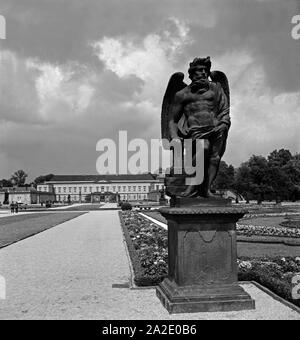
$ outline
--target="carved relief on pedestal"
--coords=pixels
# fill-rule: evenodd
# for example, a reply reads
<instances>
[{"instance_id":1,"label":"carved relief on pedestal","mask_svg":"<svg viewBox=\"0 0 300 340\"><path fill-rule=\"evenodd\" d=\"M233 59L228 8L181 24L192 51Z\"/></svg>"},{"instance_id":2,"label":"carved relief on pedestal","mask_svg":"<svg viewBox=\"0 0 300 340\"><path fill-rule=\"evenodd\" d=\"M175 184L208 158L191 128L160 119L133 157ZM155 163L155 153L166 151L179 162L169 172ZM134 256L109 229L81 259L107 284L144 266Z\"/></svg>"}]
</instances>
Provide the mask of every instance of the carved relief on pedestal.
<instances>
[{"instance_id":1,"label":"carved relief on pedestal","mask_svg":"<svg viewBox=\"0 0 300 340\"><path fill-rule=\"evenodd\" d=\"M181 232L179 236L179 259L182 263L181 267L182 271L179 276L179 281L185 280L184 284L192 285L196 284L211 285L217 283L229 283L233 272L232 261L234 247L233 246L233 235L228 231L218 231L214 230L210 231L199 231L194 230L190 231Z\"/></svg>"}]
</instances>

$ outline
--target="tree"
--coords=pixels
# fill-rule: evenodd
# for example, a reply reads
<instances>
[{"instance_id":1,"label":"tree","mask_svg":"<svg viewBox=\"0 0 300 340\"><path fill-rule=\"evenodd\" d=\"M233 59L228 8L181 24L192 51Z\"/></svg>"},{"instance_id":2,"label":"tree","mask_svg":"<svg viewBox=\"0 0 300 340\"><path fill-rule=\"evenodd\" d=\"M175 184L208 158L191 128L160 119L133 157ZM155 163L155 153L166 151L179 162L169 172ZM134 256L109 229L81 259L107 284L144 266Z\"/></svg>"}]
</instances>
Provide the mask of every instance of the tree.
<instances>
[{"instance_id":1,"label":"tree","mask_svg":"<svg viewBox=\"0 0 300 340\"><path fill-rule=\"evenodd\" d=\"M272 151L268 157L268 163L273 166L283 167L285 165L291 160L294 158L289 150L282 149L278 151L276 150Z\"/></svg>"},{"instance_id":2,"label":"tree","mask_svg":"<svg viewBox=\"0 0 300 340\"><path fill-rule=\"evenodd\" d=\"M249 195L251 192L251 178L249 165L246 161L246 163L244 163L237 169L235 177L235 181L234 186L236 191L245 197L247 201L248 204L249 202Z\"/></svg>"},{"instance_id":3,"label":"tree","mask_svg":"<svg viewBox=\"0 0 300 340\"><path fill-rule=\"evenodd\" d=\"M242 164L236 171L234 186L236 190L247 198L256 198L259 204L263 199L274 199L278 202L284 199L289 199L296 200L300 193L300 155L298 154L293 156L289 150L282 149L271 152L267 159L261 156L252 156L247 162Z\"/></svg>"},{"instance_id":4,"label":"tree","mask_svg":"<svg viewBox=\"0 0 300 340\"><path fill-rule=\"evenodd\" d=\"M10 180L2 179L0 182L0 187L12 187L13 185L12 181Z\"/></svg>"},{"instance_id":5,"label":"tree","mask_svg":"<svg viewBox=\"0 0 300 340\"><path fill-rule=\"evenodd\" d=\"M258 203L260 203L264 200L266 195L273 189L268 185L268 163L265 157L253 155L248 162L243 163L237 171L236 173L234 186L237 191L241 194L246 197L248 203L250 197L257 199Z\"/></svg>"},{"instance_id":6,"label":"tree","mask_svg":"<svg viewBox=\"0 0 300 340\"><path fill-rule=\"evenodd\" d=\"M11 180L12 181L14 185L19 186L23 186L25 183L28 176L23 170L18 170L12 175Z\"/></svg>"},{"instance_id":7,"label":"tree","mask_svg":"<svg viewBox=\"0 0 300 340\"><path fill-rule=\"evenodd\" d=\"M221 161L219 171L214 186L217 189L225 190L228 189L233 189L234 185L234 180L235 170L233 166L231 165L229 165L229 167L225 161Z\"/></svg>"},{"instance_id":8,"label":"tree","mask_svg":"<svg viewBox=\"0 0 300 340\"><path fill-rule=\"evenodd\" d=\"M282 149L278 151L276 150L270 153L268 157L268 177L269 185L271 186L276 197L277 203L283 199L290 199L295 189L297 182L300 183L300 165L296 159L294 158L289 150ZM299 167L297 170L297 162Z\"/></svg>"},{"instance_id":9,"label":"tree","mask_svg":"<svg viewBox=\"0 0 300 340\"><path fill-rule=\"evenodd\" d=\"M37 177L34 181L34 183L36 186L40 184L44 184L42 183L47 182L51 180L54 176L53 174L47 174L49 175L41 176Z\"/></svg>"},{"instance_id":10,"label":"tree","mask_svg":"<svg viewBox=\"0 0 300 340\"><path fill-rule=\"evenodd\" d=\"M265 198L266 194L270 192L272 190L268 184L268 163L266 159L262 156L252 156L249 161L250 175L251 182L250 183L251 190L252 192L255 196L259 205Z\"/></svg>"}]
</instances>

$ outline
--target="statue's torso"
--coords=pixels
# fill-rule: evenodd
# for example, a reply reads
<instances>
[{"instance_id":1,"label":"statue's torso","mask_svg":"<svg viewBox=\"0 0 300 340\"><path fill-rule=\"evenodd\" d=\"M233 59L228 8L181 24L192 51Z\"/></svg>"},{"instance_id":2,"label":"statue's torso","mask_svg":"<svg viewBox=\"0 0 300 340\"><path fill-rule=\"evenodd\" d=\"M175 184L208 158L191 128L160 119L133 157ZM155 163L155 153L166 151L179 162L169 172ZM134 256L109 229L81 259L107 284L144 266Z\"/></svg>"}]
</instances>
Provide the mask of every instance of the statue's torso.
<instances>
[{"instance_id":1,"label":"statue's torso","mask_svg":"<svg viewBox=\"0 0 300 340\"><path fill-rule=\"evenodd\" d=\"M216 102L217 95L215 90L213 86L211 86L206 92L202 93L192 93L190 87L188 87L183 91L182 95L183 113L186 115L188 127L201 126L207 126L215 127L217 124L216 113L217 115L217 100Z\"/></svg>"}]
</instances>

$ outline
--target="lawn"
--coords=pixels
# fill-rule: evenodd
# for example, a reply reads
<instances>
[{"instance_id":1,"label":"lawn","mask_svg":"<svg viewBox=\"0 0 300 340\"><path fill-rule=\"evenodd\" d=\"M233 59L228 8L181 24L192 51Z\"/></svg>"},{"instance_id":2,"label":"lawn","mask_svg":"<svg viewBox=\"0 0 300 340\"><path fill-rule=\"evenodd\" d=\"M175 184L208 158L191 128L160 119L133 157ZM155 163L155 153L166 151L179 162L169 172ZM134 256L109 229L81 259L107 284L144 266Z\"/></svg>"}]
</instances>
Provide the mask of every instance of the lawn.
<instances>
[{"instance_id":1,"label":"lawn","mask_svg":"<svg viewBox=\"0 0 300 340\"><path fill-rule=\"evenodd\" d=\"M31 214L17 215L10 217L6 217L0 218L0 248L2 248L29 237L44 231L65 222L80 216L85 213L72 213L41 213Z\"/></svg>"},{"instance_id":2,"label":"lawn","mask_svg":"<svg viewBox=\"0 0 300 340\"><path fill-rule=\"evenodd\" d=\"M257 258L266 257L300 257L300 246L292 246L283 244L273 243L263 243L245 242L241 242L237 241L238 256L241 257Z\"/></svg>"}]
</instances>

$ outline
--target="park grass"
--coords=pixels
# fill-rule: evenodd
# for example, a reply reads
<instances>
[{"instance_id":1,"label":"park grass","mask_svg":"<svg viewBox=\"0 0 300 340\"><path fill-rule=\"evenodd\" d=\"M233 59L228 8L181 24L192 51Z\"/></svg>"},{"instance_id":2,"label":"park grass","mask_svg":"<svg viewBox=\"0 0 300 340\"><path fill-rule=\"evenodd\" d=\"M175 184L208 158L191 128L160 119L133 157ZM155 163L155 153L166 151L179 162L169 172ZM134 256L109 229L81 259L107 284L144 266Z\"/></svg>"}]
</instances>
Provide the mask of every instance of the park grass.
<instances>
[{"instance_id":1,"label":"park grass","mask_svg":"<svg viewBox=\"0 0 300 340\"><path fill-rule=\"evenodd\" d=\"M63 213L59 212L59 213L24 214L7 217L0 218L0 249L27 238L49 229L63 223L78 217L84 214L79 212Z\"/></svg>"}]
</instances>

